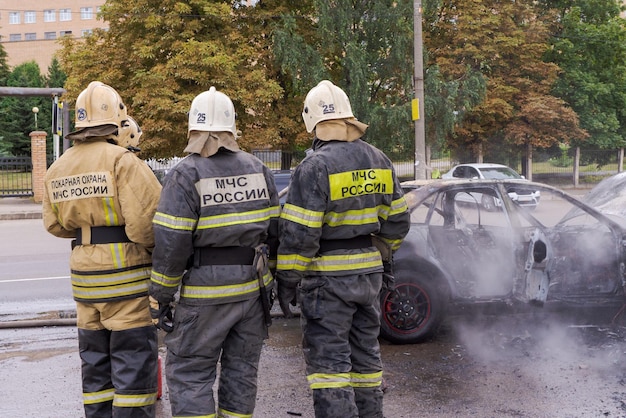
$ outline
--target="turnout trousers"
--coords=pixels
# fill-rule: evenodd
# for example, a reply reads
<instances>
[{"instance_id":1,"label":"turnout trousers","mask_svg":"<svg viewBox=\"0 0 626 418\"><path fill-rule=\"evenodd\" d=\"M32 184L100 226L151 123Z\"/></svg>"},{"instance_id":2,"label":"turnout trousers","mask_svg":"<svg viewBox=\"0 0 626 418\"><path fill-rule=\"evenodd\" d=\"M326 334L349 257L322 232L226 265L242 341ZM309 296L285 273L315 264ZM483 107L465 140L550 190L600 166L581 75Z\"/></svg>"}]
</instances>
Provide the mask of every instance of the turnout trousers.
<instances>
[{"instance_id":1,"label":"turnout trousers","mask_svg":"<svg viewBox=\"0 0 626 418\"><path fill-rule=\"evenodd\" d=\"M382 273L347 276L319 276L303 278L299 290L303 339L303 351L307 366L306 372L308 381L313 393L315 416L319 418L353 418L357 417L382 418L383 393L382 388L382 365L378 339L380 323L379 295L382 283Z\"/></svg>"},{"instance_id":2,"label":"turnout trousers","mask_svg":"<svg viewBox=\"0 0 626 418\"><path fill-rule=\"evenodd\" d=\"M154 418L157 393L158 350L157 343L157 331L151 321L147 296L129 300L101 303L85 303L77 302L77 314L79 349L82 365L82 378L84 410L87 418Z\"/></svg>"},{"instance_id":3,"label":"turnout trousers","mask_svg":"<svg viewBox=\"0 0 626 418\"><path fill-rule=\"evenodd\" d=\"M177 306L174 315L174 330L165 337L167 352L165 371L173 417L234 417L241 418L252 417L256 400L258 367L263 343L268 334L259 297L253 299L226 304L194 306L185 303L183 298ZM213 387L216 380L218 361L220 366L217 407L213 393Z\"/></svg>"}]
</instances>

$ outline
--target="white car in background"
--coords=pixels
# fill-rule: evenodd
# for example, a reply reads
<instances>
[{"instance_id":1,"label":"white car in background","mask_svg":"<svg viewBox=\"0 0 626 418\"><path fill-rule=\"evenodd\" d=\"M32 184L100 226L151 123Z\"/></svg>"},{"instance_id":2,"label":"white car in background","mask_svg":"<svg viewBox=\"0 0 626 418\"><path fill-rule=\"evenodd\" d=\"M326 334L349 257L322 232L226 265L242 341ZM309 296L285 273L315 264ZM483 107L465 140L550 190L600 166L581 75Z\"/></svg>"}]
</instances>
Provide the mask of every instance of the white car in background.
<instances>
[{"instance_id":1,"label":"white car in background","mask_svg":"<svg viewBox=\"0 0 626 418\"><path fill-rule=\"evenodd\" d=\"M441 175L442 179L488 179L495 180L526 179L507 165L488 163L467 163L454 166L451 170ZM519 189L521 190L510 190L508 194L512 200L521 206L533 209L538 205L540 198L540 191L529 192L528 190ZM460 200L465 200L471 203L480 202L485 209L490 211L502 205L500 199L490 196L475 193L470 195L461 195L456 198Z\"/></svg>"}]
</instances>

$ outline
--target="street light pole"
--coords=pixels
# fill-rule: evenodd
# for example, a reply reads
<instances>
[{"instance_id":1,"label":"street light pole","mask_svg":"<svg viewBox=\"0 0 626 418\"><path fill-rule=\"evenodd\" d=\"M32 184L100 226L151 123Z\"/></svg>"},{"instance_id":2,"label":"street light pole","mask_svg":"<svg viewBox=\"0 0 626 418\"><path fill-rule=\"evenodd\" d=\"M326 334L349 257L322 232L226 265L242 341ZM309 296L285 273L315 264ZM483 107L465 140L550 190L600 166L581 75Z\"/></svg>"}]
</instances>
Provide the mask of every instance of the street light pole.
<instances>
[{"instance_id":1,"label":"street light pole","mask_svg":"<svg viewBox=\"0 0 626 418\"><path fill-rule=\"evenodd\" d=\"M34 113L35 130L38 130L38 120L37 115L38 117L39 108L37 107L33 107L32 109L33 115Z\"/></svg>"},{"instance_id":2,"label":"street light pole","mask_svg":"<svg viewBox=\"0 0 626 418\"><path fill-rule=\"evenodd\" d=\"M415 129L415 179L426 179L426 161L425 159L426 151L425 141L424 104L423 46L422 29L422 11L421 0L414 0L414 82L415 96L413 104L413 117Z\"/></svg>"}]
</instances>

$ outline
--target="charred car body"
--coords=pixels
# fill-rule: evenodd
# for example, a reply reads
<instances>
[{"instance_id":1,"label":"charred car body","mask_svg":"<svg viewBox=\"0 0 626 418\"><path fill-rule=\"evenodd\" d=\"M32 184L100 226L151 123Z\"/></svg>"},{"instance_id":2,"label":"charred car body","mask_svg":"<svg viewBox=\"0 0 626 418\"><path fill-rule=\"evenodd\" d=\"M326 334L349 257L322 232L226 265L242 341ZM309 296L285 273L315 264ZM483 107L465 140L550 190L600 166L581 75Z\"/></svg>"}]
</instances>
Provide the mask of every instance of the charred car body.
<instances>
[{"instance_id":1,"label":"charred car body","mask_svg":"<svg viewBox=\"0 0 626 418\"><path fill-rule=\"evenodd\" d=\"M440 180L412 185L408 182L406 197L411 213L411 230L395 256L395 289L381 294L381 336L392 343L416 343L429 339L435 334L446 314L464 306L491 305L498 304L505 307L568 306L620 308L624 303L626 244L626 174L622 173L601 182L582 201L556 188L523 180ZM533 210L519 205L510 196L512 190L533 192L540 191L542 204ZM498 199L503 203L487 212L479 199L471 198L480 195Z\"/></svg>"}]
</instances>

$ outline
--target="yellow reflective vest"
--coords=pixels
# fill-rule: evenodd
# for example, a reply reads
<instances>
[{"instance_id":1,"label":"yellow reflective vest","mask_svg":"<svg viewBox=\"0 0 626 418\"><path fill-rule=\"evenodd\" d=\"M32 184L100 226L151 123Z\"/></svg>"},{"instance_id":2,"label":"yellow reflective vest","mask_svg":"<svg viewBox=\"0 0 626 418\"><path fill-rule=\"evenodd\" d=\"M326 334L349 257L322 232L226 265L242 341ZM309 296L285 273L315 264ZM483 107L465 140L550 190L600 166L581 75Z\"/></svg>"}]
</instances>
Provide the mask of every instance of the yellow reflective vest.
<instances>
[{"instance_id":1,"label":"yellow reflective vest","mask_svg":"<svg viewBox=\"0 0 626 418\"><path fill-rule=\"evenodd\" d=\"M408 232L410 223L407 205L400 185L391 162L381 151L359 139L353 142L337 141L314 141L314 152L302 161L293 174L286 202L281 212L280 225L280 242L277 261L277 270L284 279L297 282L303 275L328 275L337 276L378 272L382 271L381 254L374 245L363 244L359 238L375 235L388 243L394 250L398 248ZM324 242L333 243L331 250L324 251Z\"/></svg>"},{"instance_id":2,"label":"yellow reflective vest","mask_svg":"<svg viewBox=\"0 0 626 418\"><path fill-rule=\"evenodd\" d=\"M44 180L43 220L46 230L57 237L81 239L82 243L73 248L70 259L71 279L74 299L83 302L102 302L126 299L147 295L151 265L151 250L154 245L154 236L151 222L160 196L161 186L150 168L133 153L122 147L108 143L104 137L93 141L78 142L49 167ZM113 236L113 242L100 243L97 232ZM125 238L118 238L121 233Z\"/></svg>"}]
</instances>

